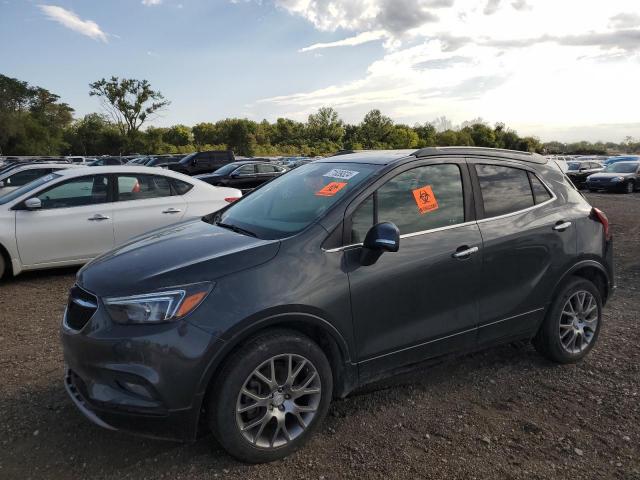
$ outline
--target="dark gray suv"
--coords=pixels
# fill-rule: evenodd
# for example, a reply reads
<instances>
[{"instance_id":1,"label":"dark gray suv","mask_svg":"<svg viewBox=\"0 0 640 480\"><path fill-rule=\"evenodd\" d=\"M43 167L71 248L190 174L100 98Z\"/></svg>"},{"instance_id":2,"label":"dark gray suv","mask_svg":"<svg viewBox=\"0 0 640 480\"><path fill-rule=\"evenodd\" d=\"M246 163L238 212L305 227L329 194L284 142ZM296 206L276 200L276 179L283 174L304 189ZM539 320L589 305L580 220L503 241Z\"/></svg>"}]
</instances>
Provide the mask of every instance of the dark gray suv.
<instances>
[{"instance_id":1,"label":"dark gray suv","mask_svg":"<svg viewBox=\"0 0 640 480\"><path fill-rule=\"evenodd\" d=\"M97 425L157 437L191 441L208 428L228 452L246 462L262 462L282 458L302 445L323 420L332 397L343 397L359 386L425 360L455 352L465 352L527 338L550 360L562 363L578 361L593 348L602 324L602 308L612 292L612 245L607 216L588 204L555 164L536 154L476 148L430 148L421 150L364 152L319 160L282 175L220 211L203 218L155 231L96 259L80 271L70 296L62 327L67 390L78 408Z\"/></svg>"}]
</instances>

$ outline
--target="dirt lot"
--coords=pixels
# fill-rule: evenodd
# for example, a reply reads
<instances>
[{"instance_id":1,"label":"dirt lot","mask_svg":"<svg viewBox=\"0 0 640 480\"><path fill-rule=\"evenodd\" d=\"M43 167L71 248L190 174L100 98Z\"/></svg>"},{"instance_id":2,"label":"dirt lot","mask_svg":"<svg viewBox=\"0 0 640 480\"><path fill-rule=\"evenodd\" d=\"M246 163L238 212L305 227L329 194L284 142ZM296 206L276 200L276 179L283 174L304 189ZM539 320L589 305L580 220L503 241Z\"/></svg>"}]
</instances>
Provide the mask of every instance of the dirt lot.
<instances>
[{"instance_id":1,"label":"dirt lot","mask_svg":"<svg viewBox=\"0 0 640 480\"><path fill-rule=\"evenodd\" d=\"M640 479L640 354L637 331L640 310L640 195L592 194L589 200L608 214L615 232L618 292L605 310L605 325L597 346L583 363L558 367L542 359L530 346L506 346L453 360L370 388L335 403L320 433L300 452L286 460L259 466L241 465L228 456L208 437L191 446L144 440L100 429L86 421L67 398L62 385L62 356L57 334L67 291L74 281L74 270L43 272L23 275L0 285L0 478L316 478L517 478L538 479L561 478L605 478Z\"/></svg>"}]
</instances>

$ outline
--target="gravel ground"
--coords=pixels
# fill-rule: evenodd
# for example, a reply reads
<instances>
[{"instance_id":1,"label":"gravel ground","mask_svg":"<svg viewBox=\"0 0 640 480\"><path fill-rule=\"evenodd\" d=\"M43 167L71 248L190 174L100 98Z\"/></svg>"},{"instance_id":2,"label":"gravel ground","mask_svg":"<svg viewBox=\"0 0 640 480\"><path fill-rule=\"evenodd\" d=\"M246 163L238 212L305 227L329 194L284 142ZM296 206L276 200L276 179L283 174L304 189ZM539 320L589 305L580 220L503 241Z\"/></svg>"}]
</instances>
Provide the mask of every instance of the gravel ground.
<instances>
[{"instance_id":1,"label":"gravel ground","mask_svg":"<svg viewBox=\"0 0 640 480\"><path fill-rule=\"evenodd\" d=\"M637 340L640 297L640 219L640 195L589 194L590 202L606 211L614 227L618 291L605 310L604 325L598 344L587 358L578 365L558 366L542 359L529 345L505 346L455 359L372 386L334 404L320 432L302 451L282 461L256 466L241 465L224 453L209 436L190 446L142 439L100 429L87 422L66 397L62 383L62 354L57 333L68 289L74 281L75 269L28 273L0 284L0 439L0 478L256 478L436 478L511 478L548 479L553 478L640 479L640 353Z\"/></svg>"}]
</instances>

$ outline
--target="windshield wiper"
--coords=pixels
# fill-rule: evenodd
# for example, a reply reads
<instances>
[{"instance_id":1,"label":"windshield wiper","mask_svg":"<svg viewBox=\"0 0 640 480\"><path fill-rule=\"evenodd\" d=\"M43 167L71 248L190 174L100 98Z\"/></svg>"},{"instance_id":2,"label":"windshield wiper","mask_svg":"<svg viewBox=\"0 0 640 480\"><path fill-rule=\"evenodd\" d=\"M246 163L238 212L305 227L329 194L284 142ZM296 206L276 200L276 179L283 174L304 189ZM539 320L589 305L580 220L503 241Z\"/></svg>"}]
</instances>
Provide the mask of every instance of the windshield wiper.
<instances>
[{"instance_id":1,"label":"windshield wiper","mask_svg":"<svg viewBox=\"0 0 640 480\"><path fill-rule=\"evenodd\" d=\"M258 238L256 234L246 229L244 229L235 225L228 224L220 222L216 222L215 224L223 228L226 228L235 232L256 238Z\"/></svg>"}]
</instances>

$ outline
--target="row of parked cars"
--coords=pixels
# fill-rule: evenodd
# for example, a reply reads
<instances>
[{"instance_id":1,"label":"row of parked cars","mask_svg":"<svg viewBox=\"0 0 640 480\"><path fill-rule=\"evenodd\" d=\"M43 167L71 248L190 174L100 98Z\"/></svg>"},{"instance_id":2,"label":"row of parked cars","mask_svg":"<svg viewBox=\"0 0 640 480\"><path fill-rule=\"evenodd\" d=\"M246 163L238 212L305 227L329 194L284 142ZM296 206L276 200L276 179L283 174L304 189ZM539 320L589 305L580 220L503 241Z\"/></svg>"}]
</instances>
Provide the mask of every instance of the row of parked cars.
<instances>
[{"instance_id":1,"label":"row of parked cars","mask_svg":"<svg viewBox=\"0 0 640 480\"><path fill-rule=\"evenodd\" d=\"M93 160L81 156L58 159L8 159L0 164L0 279L7 271L16 274L28 270L81 264L143 233L187 219L200 217L220 209L249 191L286 172L289 168L266 159L236 159L231 152L200 152L175 159L172 164L167 157L137 157L129 159L127 163L118 163L120 157L103 157Z\"/></svg>"},{"instance_id":2,"label":"row of parked cars","mask_svg":"<svg viewBox=\"0 0 640 480\"><path fill-rule=\"evenodd\" d=\"M576 187L594 192L601 190L631 193L640 189L640 156L629 155L610 157L603 161L599 161L590 157L578 157L565 161L566 173Z\"/></svg>"}]
</instances>

